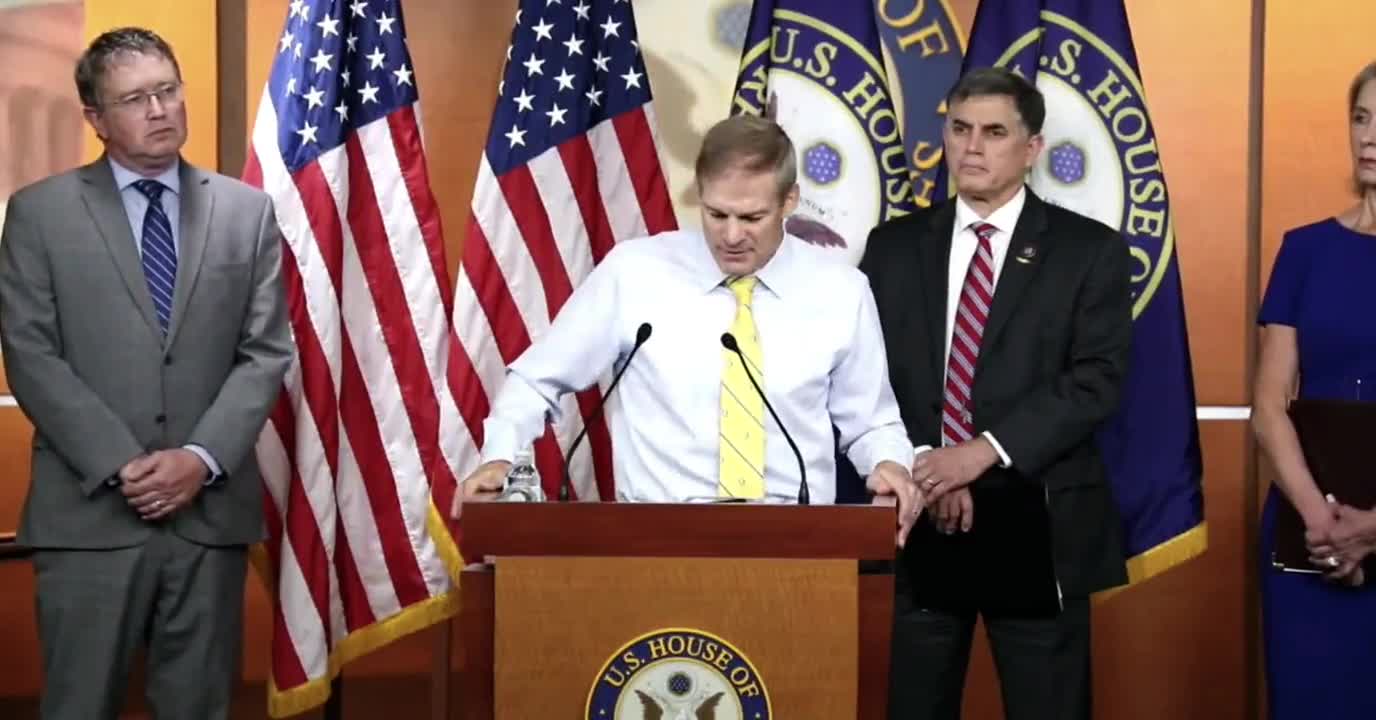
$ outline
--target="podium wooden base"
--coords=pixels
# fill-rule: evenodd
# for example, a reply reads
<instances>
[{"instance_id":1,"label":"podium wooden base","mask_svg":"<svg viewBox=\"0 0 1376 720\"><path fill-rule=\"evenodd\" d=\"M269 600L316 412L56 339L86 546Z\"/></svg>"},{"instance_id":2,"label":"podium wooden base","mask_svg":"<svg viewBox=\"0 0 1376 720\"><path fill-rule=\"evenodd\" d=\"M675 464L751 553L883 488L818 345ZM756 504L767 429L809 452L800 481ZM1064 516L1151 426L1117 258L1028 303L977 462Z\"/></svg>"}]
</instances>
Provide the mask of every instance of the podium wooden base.
<instances>
[{"instance_id":1,"label":"podium wooden base","mask_svg":"<svg viewBox=\"0 0 1376 720\"><path fill-rule=\"evenodd\" d=\"M649 717L642 704L704 703L720 692L721 717L768 717L885 718L893 603L894 509L868 506L616 505L474 505L464 509L464 549L491 562L466 569L461 580L462 702L464 719L527 718ZM766 715L754 690L766 695Z\"/></svg>"}]
</instances>

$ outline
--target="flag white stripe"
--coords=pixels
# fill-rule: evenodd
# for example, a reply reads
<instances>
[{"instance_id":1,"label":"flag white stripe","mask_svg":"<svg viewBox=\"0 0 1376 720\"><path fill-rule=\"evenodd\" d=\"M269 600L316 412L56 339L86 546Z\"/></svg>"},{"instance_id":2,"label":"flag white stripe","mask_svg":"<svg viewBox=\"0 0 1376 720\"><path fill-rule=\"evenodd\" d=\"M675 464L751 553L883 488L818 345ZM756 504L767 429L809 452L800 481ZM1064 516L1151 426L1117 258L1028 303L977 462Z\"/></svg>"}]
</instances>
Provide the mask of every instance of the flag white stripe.
<instances>
[{"instance_id":1,"label":"flag white stripe","mask_svg":"<svg viewBox=\"0 0 1376 720\"><path fill-rule=\"evenodd\" d=\"M284 165L276 145L276 120L265 88L253 134L253 146L262 172L263 188L273 199L279 229L295 257L301 279L306 311L330 371L333 387L338 388L340 381L340 327L335 300L336 296L330 276L315 240L306 210L295 185Z\"/></svg>"},{"instance_id":2,"label":"flag white stripe","mask_svg":"<svg viewBox=\"0 0 1376 720\"><path fill-rule=\"evenodd\" d=\"M568 175L558 150L554 148L534 158L527 164L550 223L550 228L571 285L576 288L592 269L593 261L588 232Z\"/></svg>"},{"instance_id":3,"label":"flag white stripe","mask_svg":"<svg viewBox=\"0 0 1376 720\"><path fill-rule=\"evenodd\" d=\"M596 162L599 188L604 208L615 239L620 241L645 235L647 226L625 160L618 135L611 121L605 121L589 129L588 138Z\"/></svg>"},{"instance_id":4,"label":"flag white stripe","mask_svg":"<svg viewBox=\"0 0 1376 720\"><path fill-rule=\"evenodd\" d=\"M550 227L562 261L563 269L573 287L577 287L592 270L594 264L588 231L567 170L556 147L530 160L528 164L533 181L550 222ZM596 487L591 442L585 437L569 463L569 472L574 481L574 490L580 498ZM576 397L570 394L561 399L561 421L556 424L555 430L561 449L565 454L584 424ZM595 389L600 392L606 385L599 384Z\"/></svg>"},{"instance_id":5,"label":"flag white stripe","mask_svg":"<svg viewBox=\"0 0 1376 720\"><path fill-rule=\"evenodd\" d=\"M308 678L320 677L326 674L328 667L325 631L313 602L303 574L291 547L284 539L280 562L279 582L277 595L285 621L284 627L300 664Z\"/></svg>"},{"instance_id":6,"label":"flag white stripe","mask_svg":"<svg viewBox=\"0 0 1376 720\"><path fill-rule=\"evenodd\" d=\"M393 264L400 279L410 315L431 380L436 390L441 387L444 374L441 351L448 339L449 321L444 315L444 304L429 256L416 253L415 241L422 237L419 219L403 177L400 161L390 134L390 129L385 119L360 128L358 134L381 211Z\"/></svg>"},{"instance_id":7,"label":"flag white stripe","mask_svg":"<svg viewBox=\"0 0 1376 720\"><path fill-rule=\"evenodd\" d=\"M523 325L532 339L538 336L549 324L549 313L540 276L504 196L484 155L475 189L473 211L487 240L493 258L506 282Z\"/></svg>"},{"instance_id":8,"label":"flag white stripe","mask_svg":"<svg viewBox=\"0 0 1376 720\"><path fill-rule=\"evenodd\" d=\"M402 607L395 591L369 497L350 442L346 434L340 436L340 477L337 501L341 515L347 520L343 524L352 558L371 610L376 617L384 617L396 612Z\"/></svg>"},{"instance_id":9,"label":"flag white stripe","mask_svg":"<svg viewBox=\"0 0 1376 720\"><path fill-rule=\"evenodd\" d=\"M384 455L379 459L389 465L401 515L413 552L417 539L426 536L426 512L429 501L429 485L415 482L416 478L427 477L415 440L409 413L402 397L398 380L357 247L353 228L346 224L344 228L341 315L352 344L383 446ZM349 169L347 156L340 152L327 159L323 154L318 161L332 188L346 186ZM385 582L387 593L395 595L381 554L366 559L359 553L353 553L360 567L367 562L378 562L382 571L374 582ZM339 212L346 213L346 198L334 193L334 201ZM400 608L399 602L395 607L376 614L386 616ZM369 510L366 522L371 525L374 517ZM365 482L359 469L357 482L361 485ZM341 461L341 483L345 468ZM427 587L433 578L426 577Z\"/></svg>"}]
</instances>

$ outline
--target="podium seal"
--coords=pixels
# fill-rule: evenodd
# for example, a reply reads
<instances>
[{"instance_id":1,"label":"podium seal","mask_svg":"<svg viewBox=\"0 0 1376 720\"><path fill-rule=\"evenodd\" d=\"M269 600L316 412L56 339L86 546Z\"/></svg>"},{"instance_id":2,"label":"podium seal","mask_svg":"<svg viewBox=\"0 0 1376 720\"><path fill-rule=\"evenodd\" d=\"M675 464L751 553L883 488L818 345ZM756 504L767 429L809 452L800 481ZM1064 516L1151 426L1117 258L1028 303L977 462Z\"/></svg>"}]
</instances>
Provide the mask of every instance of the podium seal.
<instances>
[{"instance_id":1,"label":"podium seal","mask_svg":"<svg viewBox=\"0 0 1376 720\"><path fill-rule=\"evenodd\" d=\"M771 717L768 695L762 678L742 652L721 638L698 630L682 628L666 628L640 636L616 651L602 667L589 694L586 718L593 720L765 720Z\"/></svg>"}]
</instances>

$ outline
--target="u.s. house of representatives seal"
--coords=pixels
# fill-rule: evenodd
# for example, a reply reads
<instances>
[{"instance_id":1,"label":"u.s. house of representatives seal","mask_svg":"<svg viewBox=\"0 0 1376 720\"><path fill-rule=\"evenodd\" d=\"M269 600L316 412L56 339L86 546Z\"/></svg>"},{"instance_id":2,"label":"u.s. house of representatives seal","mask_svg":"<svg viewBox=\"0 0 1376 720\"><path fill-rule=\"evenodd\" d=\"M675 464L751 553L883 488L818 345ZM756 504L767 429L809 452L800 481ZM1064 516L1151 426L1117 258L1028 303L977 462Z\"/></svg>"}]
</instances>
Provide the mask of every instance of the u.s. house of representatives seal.
<instances>
[{"instance_id":1,"label":"u.s. house of representatives seal","mask_svg":"<svg viewBox=\"0 0 1376 720\"><path fill-rule=\"evenodd\" d=\"M719 637L693 629L667 628L638 637L612 655L600 671L589 694L586 717L590 720L765 720L771 717L769 699L763 680L742 652Z\"/></svg>"},{"instance_id":2,"label":"u.s. house of representatives seal","mask_svg":"<svg viewBox=\"0 0 1376 720\"><path fill-rule=\"evenodd\" d=\"M787 222L787 230L805 241L840 253L853 264L859 264L868 233L878 222L910 213L914 208L908 164L901 138L900 122L887 87L887 75L880 56L837 27L804 13L775 9L770 36L745 49L732 110L770 116L786 130L797 148L801 204Z\"/></svg>"},{"instance_id":3,"label":"u.s. house of representatives seal","mask_svg":"<svg viewBox=\"0 0 1376 720\"><path fill-rule=\"evenodd\" d=\"M1132 281L1135 318L1148 306L1169 265L1175 244L1165 180L1156 140L1149 118L1138 72L1117 50L1082 25L1058 13L1042 11L1042 26L1023 35L1010 45L996 63L1035 80L1046 100L1045 151L1032 173L1031 185L1043 198L1119 229L1130 245L1134 266ZM1027 51L1039 47L1041 52L1034 59ZM1036 68L1023 66L1035 62Z\"/></svg>"}]
</instances>

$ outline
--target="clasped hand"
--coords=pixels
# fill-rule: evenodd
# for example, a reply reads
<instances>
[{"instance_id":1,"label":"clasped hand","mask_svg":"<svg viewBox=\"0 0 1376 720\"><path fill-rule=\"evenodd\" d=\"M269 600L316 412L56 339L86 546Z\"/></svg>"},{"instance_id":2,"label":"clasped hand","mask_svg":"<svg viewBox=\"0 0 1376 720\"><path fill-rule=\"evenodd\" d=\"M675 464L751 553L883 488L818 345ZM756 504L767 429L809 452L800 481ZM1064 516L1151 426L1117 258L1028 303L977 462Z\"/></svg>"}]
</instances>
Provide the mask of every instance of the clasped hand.
<instances>
[{"instance_id":1,"label":"clasped hand","mask_svg":"<svg viewBox=\"0 0 1376 720\"><path fill-rule=\"evenodd\" d=\"M1365 579L1361 564L1366 557L1376 552L1376 510L1363 510L1339 503L1330 498L1325 513L1312 518L1306 518L1306 542L1312 563L1325 570L1325 576L1331 580L1355 586L1364 584Z\"/></svg>"},{"instance_id":2,"label":"clasped hand","mask_svg":"<svg viewBox=\"0 0 1376 720\"><path fill-rule=\"evenodd\" d=\"M120 489L127 501L144 521L154 521L165 517L188 505L204 486L209 470L199 456L190 450L179 448L152 452L138 457L128 463L119 471Z\"/></svg>"}]
</instances>

